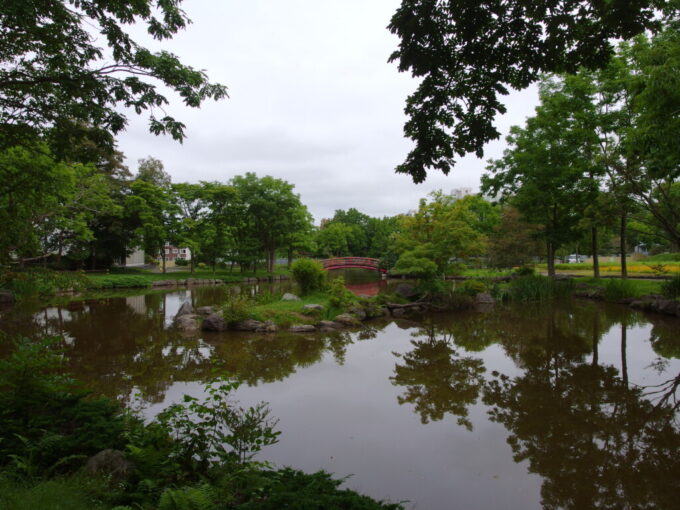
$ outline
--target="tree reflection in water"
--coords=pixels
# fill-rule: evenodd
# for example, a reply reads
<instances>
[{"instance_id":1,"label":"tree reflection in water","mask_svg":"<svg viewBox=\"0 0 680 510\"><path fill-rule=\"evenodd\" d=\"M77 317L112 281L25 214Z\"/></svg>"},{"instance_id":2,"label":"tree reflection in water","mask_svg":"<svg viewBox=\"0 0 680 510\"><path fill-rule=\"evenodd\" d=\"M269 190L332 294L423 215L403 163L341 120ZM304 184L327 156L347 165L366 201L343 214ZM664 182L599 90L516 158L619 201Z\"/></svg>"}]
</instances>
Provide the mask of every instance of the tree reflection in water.
<instances>
[{"instance_id":1,"label":"tree reflection in water","mask_svg":"<svg viewBox=\"0 0 680 510\"><path fill-rule=\"evenodd\" d=\"M441 335L438 339L435 325L430 324L412 334L417 337L425 336L426 340L412 340L414 350L402 355L395 353L402 361L395 366L394 374L390 379L393 385L406 386L406 392L397 398L400 404L408 403L413 404L423 423L440 420L448 413L457 416L459 424L471 430L472 426L468 418L468 406L477 402L483 383L484 365L482 360L469 356L463 357L453 347L450 335Z\"/></svg>"},{"instance_id":2,"label":"tree reflection in water","mask_svg":"<svg viewBox=\"0 0 680 510\"><path fill-rule=\"evenodd\" d=\"M491 420L505 425L516 462L526 461L529 471L543 477L541 496L544 509L629 509L676 508L680 485L680 435L677 392L680 385L680 375L655 386L631 386L628 381L627 330L643 318L624 309L603 309L575 304L571 307L550 307L534 310L530 322L513 315L510 310L453 320L442 327L431 325L416 332L412 350L400 356L391 379L393 384L407 387L399 402L413 404L423 423L453 415L469 430L468 408L476 403L481 392ZM483 350L490 338L499 343L524 372L515 378L495 371L486 378L483 361L467 353ZM650 341L659 354L678 357L677 321L654 325ZM599 344L604 334L617 325L620 329L621 369L600 362Z\"/></svg>"}]
</instances>

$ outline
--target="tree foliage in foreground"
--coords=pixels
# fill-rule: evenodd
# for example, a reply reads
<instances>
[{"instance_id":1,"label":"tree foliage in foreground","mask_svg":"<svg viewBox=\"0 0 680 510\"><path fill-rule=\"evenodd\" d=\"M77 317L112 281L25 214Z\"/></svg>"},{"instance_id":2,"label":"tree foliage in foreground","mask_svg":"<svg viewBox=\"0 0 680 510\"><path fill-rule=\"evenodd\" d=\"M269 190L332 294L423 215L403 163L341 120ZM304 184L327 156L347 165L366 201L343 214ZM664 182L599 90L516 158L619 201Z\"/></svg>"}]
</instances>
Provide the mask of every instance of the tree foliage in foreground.
<instances>
[{"instance_id":1,"label":"tree foliage in foreground","mask_svg":"<svg viewBox=\"0 0 680 510\"><path fill-rule=\"evenodd\" d=\"M3 134L16 142L28 128L41 130L63 119L77 120L114 134L124 130L127 120L121 106L137 113L149 112L149 130L155 134L170 134L176 141L184 138L184 124L164 112L163 107L169 103L160 85L179 95L186 106L198 108L205 99L220 99L226 97L226 86L210 83L205 73L183 64L178 57L167 51L153 52L131 36L127 28L134 23L144 25L152 38L161 41L170 39L190 22L180 7L181 0L143 0L132 2L121 0L27 0L1 3L0 11L0 123L7 129Z\"/></svg>"},{"instance_id":2,"label":"tree foliage in foreground","mask_svg":"<svg viewBox=\"0 0 680 510\"><path fill-rule=\"evenodd\" d=\"M455 163L455 157L473 153L482 158L484 144L499 137L499 132L493 124L494 117L507 111L500 99L512 89L522 90L547 72L575 72L581 65L592 69L604 67L613 53L612 39L629 39L647 30L659 28L658 9L665 8L670 16L677 12L677 3L660 0L617 1L543 0L528 2L521 0L487 0L471 2L466 0L403 0L387 28L401 39L399 47L389 59L398 62L400 71L410 71L413 76L422 79L416 91L407 99L405 111L408 117L403 132L417 144L396 171L410 175L416 183L422 182L433 167L447 175Z\"/></svg>"}]
</instances>

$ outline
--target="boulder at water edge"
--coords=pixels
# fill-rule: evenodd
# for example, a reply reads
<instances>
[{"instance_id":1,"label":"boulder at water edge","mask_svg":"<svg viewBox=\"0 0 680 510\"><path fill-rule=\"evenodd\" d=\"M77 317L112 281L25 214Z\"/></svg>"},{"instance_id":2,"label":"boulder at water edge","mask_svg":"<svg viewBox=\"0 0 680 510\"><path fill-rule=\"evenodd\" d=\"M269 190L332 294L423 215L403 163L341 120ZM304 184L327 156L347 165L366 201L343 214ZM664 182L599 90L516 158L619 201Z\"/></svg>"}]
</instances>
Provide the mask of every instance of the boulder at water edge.
<instances>
[{"instance_id":1,"label":"boulder at water edge","mask_svg":"<svg viewBox=\"0 0 680 510\"><path fill-rule=\"evenodd\" d=\"M213 313L204 319L202 323L202 331L215 331L220 332L226 330L226 324L222 316L218 313Z\"/></svg>"}]
</instances>

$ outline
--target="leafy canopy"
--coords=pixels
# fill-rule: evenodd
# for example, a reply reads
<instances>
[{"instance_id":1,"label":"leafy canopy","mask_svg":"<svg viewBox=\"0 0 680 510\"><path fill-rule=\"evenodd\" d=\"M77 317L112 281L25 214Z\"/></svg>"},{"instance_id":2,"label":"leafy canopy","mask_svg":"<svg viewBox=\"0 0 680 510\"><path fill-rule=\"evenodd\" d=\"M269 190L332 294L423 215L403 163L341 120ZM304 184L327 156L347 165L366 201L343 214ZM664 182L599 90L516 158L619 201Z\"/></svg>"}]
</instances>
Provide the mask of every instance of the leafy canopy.
<instances>
[{"instance_id":1,"label":"leafy canopy","mask_svg":"<svg viewBox=\"0 0 680 510\"><path fill-rule=\"evenodd\" d=\"M521 90L537 80L542 72L574 72L581 66L596 68L605 66L613 52L611 40L615 38L629 39L649 29L657 29L659 24L655 9L665 8L670 16L677 11L676 3L660 0L608 1L560 0L483 0L472 2L465 0L403 0L387 28L402 41L389 60L398 62L400 71L410 71L414 77L423 78L417 89L407 100L405 111L408 117L403 132L417 144L395 171L410 174L416 184L424 181L430 168L435 168L447 175L455 163L455 157L473 153L482 158L484 144L501 136L493 123L495 116L506 111L499 97L508 94L510 88Z\"/></svg>"},{"instance_id":2,"label":"leafy canopy","mask_svg":"<svg viewBox=\"0 0 680 510\"><path fill-rule=\"evenodd\" d=\"M208 97L216 100L226 97L226 86L210 83L205 73L185 65L174 55L166 51L154 53L132 38L126 29L133 24L144 24L150 36L157 40L168 40L191 21L180 8L181 0L140 0L133 2L118 0L26 0L19 2L3 2L0 8L0 125L41 130L52 125L61 119L77 119L115 134L125 128L127 120L120 107L131 109L137 114L148 111L150 131L155 134L169 134L180 142L184 137L184 125L162 111L168 100L158 86L163 85L179 95L188 107L199 107Z\"/></svg>"}]
</instances>

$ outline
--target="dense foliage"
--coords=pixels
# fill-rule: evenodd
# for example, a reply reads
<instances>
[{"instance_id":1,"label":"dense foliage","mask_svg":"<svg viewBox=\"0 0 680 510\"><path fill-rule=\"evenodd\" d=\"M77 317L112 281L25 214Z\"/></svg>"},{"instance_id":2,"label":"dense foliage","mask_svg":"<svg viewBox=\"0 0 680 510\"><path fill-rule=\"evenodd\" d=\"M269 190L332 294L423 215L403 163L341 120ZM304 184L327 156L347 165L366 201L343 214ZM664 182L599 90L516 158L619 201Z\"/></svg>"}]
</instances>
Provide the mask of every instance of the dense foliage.
<instances>
[{"instance_id":1,"label":"dense foliage","mask_svg":"<svg viewBox=\"0 0 680 510\"><path fill-rule=\"evenodd\" d=\"M560 247L586 245L582 250L593 254L594 277L599 276L599 262L597 258L602 242L616 237L618 242L607 249L620 253L622 277L627 275L626 254L630 240L648 247L671 248L680 244L680 184L678 180L678 151L670 131L678 122L678 97L676 84L670 77L675 75L680 42L677 29L672 23L654 37L639 36L631 44L621 44L605 68L597 72L581 69L573 75L549 76L541 80L540 95L541 103L524 127L513 127L507 140L509 145L502 158L490 162L487 175L483 176L483 190L501 198L516 208L526 220L540 227L534 234L546 243L550 274L554 273L551 262Z\"/></svg>"},{"instance_id":2,"label":"dense foliage","mask_svg":"<svg viewBox=\"0 0 680 510\"><path fill-rule=\"evenodd\" d=\"M164 112L163 106L169 103L162 88L167 88L178 94L186 106L199 107L207 98L220 99L226 96L226 86L210 83L205 73L185 65L174 55L167 51L153 52L131 36L128 29L131 24L145 25L150 36L157 40L169 40L190 22L180 7L181 0L127 2L120 0L51 0L47 2L28 0L20 2L3 2L0 12L0 123L5 128L0 144L6 147L9 139L19 140L27 130L42 130L64 119L75 120L115 134L126 126L126 118L121 107L126 107L138 113L149 111L149 129L156 134L167 133L180 141L184 136L184 125Z\"/></svg>"},{"instance_id":3,"label":"dense foliage","mask_svg":"<svg viewBox=\"0 0 680 510\"><path fill-rule=\"evenodd\" d=\"M300 289L302 294L305 295L324 287L326 279L326 274L321 264L317 261L306 258L296 260L292 265L291 270L294 278Z\"/></svg>"},{"instance_id":4,"label":"dense foliage","mask_svg":"<svg viewBox=\"0 0 680 510\"><path fill-rule=\"evenodd\" d=\"M649 29L659 29L657 8L666 7L671 15L678 11L676 3L652 0L629 2L578 1L574 0L508 1L488 0L471 2L464 0L403 0L389 24L389 30L400 38L399 48L389 59L398 62L400 71L409 71L420 80L418 88L407 100L405 112L409 116L403 132L417 144L397 170L410 175L416 183L423 182L429 169L437 169L447 174L455 163L454 157L472 153L482 158L484 143L499 137L499 132L493 124L494 117L506 111L499 96L507 95L510 89L522 90L546 72L575 72L581 65L592 69L605 66L613 52L612 38L628 39Z\"/></svg>"}]
</instances>

